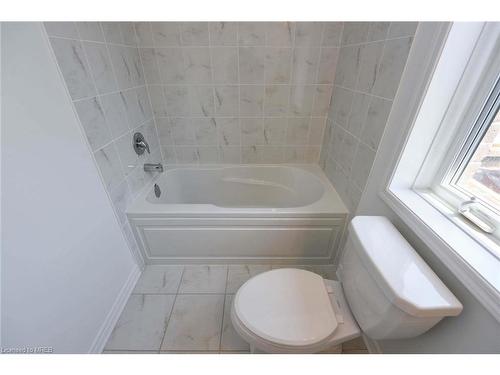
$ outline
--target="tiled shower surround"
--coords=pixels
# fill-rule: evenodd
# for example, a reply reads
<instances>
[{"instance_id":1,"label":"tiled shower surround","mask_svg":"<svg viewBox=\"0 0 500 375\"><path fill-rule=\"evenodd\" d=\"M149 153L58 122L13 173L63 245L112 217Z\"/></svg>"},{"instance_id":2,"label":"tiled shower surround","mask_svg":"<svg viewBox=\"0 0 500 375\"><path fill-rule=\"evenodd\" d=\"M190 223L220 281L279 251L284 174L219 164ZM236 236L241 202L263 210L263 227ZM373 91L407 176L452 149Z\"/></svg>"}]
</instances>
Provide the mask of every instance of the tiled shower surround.
<instances>
[{"instance_id":1,"label":"tiled shower surround","mask_svg":"<svg viewBox=\"0 0 500 375\"><path fill-rule=\"evenodd\" d=\"M352 22L344 25L332 96L321 154L320 164L351 212L354 214L369 175L379 143L385 128L392 105L406 62L417 26L417 22Z\"/></svg>"},{"instance_id":2,"label":"tiled shower surround","mask_svg":"<svg viewBox=\"0 0 500 375\"><path fill-rule=\"evenodd\" d=\"M44 24L54 53L124 232L133 251L137 249L124 212L130 201L154 176L143 171L144 162L162 162L166 164L243 163L320 163L351 212L355 211L373 162L405 64L417 23L359 22L342 23L332 22L244 22L59 22ZM138 157L131 148L132 136L137 131L143 132L152 152Z\"/></svg>"},{"instance_id":3,"label":"tiled shower surround","mask_svg":"<svg viewBox=\"0 0 500 375\"><path fill-rule=\"evenodd\" d=\"M185 23L145 23L136 25L141 32L140 50L165 163L255 163L318 162L323 132L331 95L342 25L337 23L276 23L189 22Z\"/></svg>"}]
</instances>

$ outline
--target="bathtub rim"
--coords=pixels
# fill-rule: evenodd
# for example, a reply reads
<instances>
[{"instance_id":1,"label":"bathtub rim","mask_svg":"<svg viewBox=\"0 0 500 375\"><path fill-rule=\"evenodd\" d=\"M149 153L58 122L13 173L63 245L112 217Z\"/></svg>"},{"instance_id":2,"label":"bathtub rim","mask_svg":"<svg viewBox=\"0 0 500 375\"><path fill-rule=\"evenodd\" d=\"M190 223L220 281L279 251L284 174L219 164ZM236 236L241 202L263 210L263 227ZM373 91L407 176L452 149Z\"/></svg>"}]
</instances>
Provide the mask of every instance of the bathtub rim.
<instances>
[{"instance_id":1,"label":"bathtub rim","mask_svg":"<svg viewBox=\"0 0 500 375\"><path fill-rule=\"evenodd\" d=\"M349 212L339 195L318 164L251 164L246 165L238 164L185 164L183 165L165 165L165 173L179 169L206 169L229 168L276 167L289 167L301 169L314 175L322 182L324 189L322 197L310 205L280 208L257 208L223 207L210 204L179 204L151 203L146 199L154 185L163 174L160 174L143 187L125 211L128 218L161 217L278 217L346 217Z\"/></svg>"}]
</instances>

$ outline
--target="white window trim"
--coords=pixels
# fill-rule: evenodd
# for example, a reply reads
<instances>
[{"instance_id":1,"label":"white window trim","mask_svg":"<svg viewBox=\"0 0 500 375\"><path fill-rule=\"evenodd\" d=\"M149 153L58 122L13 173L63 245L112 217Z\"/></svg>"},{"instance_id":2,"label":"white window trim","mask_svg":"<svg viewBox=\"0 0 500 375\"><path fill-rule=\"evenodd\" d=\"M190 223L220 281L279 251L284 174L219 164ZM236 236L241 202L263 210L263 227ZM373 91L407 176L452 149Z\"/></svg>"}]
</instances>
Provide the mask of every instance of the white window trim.
<instances>
[{"instance_id":1,"label":"white window trim","mask_svg":"<svg viewBox=\"0 0 500 375\"><path fill-rule=\"evenodd\" d=\"M379 196L415 233L451 271L491 314L500 322L500 261L475 240L446 217L443 213L413 189L415 182L441 123L450 101L459 85L469 57L480 37L483 28L492 26L484 23L457 23L453 24L429 23L419 26L393 107L381 145L381 150L385 143L392 146L392 166L386 176L382 176L383 182ZM399 149L394 152L395 139L387 139L397 126L404 127Z\"/></svg>"}]
</instances>

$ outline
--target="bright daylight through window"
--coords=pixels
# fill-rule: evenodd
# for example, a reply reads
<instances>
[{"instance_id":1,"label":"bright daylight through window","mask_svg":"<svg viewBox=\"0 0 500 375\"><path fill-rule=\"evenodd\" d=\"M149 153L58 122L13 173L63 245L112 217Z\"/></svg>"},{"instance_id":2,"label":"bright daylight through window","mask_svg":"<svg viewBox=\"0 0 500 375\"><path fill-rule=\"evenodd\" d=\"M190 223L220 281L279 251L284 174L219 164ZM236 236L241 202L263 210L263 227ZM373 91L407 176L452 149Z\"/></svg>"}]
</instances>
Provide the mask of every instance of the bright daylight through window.
<instances>
[{"instance_id":1,"label":"bright daylight through window","mask_svg":"<svg viewBox=\"0 0 500 375\"><path fill-rule=\"evenodd\" d=\"M455 184L458 188L471 195L476 197L496 210L500 209L500 113L497 107L493 117L486 130L482 135L482 138L464 164L464 168L458 171Z\"/></svg>"}]
</instances>

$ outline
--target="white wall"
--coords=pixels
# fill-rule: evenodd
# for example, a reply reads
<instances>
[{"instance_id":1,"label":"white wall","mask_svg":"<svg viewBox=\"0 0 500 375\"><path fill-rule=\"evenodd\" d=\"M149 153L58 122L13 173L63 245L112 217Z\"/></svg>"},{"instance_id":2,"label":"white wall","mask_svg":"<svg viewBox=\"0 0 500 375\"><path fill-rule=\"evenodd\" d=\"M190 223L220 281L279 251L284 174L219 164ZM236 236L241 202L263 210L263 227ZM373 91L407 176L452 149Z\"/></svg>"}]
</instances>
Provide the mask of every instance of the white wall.
<instances>
[{"instance_id":1,"label":"white wall","mask_svg":"<svg viewBox=\"0 0 500 375\"><path fill-rule=\"evenodd\" d=\"M14 347L52 346L55 352L78 353L99 350L103 345L137 277L139 271L128 248L99 175L90 150L76 117L67 91L58 70L41 25L36 23L2 23L2 69L3 98L2 119L2 236L2 344L3 348Z\"/></svg>"},{"instance_id":2,"label":"white wall","mask_svg":"<svg viewBox=\"0 0 500 375\"><path fill-rule=\"evenodd\" d=\"M465 308L459 316L451 318L446 318L428 332L416 338L409 340L399 340L381 341L377 343L383 353L500 353L500 324L474 297L465 287L415 234L379 197L379 192L385 189L385 176L391 173L395 151L405 139L409 127L399 120L408 110L408 105L411 101L412 92L418 89L419 83L414 81L419 75L424 75L423 70L426 64L422 64L421 57L429 48L429 43L416 38L413 49L409 56L405 72L400 82L398 94L396 98L368 180L355 215L383 215L389 218L429 265L461 302ZM436 26L430 23L425 24L419 26L427 31L427 36Z\"/></svg>"}]
</instances>

